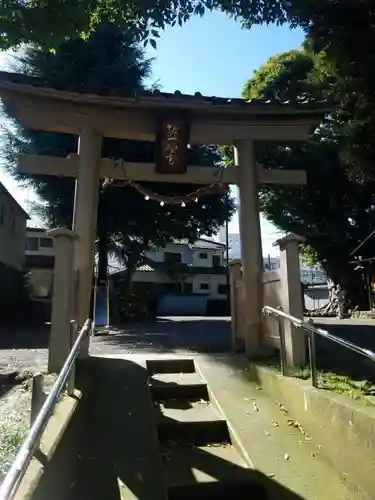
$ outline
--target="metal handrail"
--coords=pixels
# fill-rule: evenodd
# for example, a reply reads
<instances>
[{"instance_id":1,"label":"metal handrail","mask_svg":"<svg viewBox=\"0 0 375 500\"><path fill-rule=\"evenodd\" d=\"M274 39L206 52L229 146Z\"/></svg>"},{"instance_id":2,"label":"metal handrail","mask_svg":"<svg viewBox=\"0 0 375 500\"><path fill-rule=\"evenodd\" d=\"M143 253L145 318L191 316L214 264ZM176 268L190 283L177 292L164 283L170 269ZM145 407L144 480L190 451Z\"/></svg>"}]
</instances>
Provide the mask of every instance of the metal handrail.
<instances>
[{"instance_id":1,"label":"metal handrail","mask_svg":"<svg viewBox=\"0 0 375 500\"><path fill-rule=\"evenodd\" d=\"M69 376L74 367L82 343L84 338L91 333L92 327L92 321L87 319L79 334L75 340L70 352L51 390L34 421L27 436L16 455L15 459L3 482L0 487L0 500L9 500L13 499L37 448L39 444L40 439L60 396L64 389Z\"/></svg>"},{"instance_id":2,"label":"metal handrail","mask_svg":"<svg viewBox=\"0 0 375 500\"><path fill-rule=\"evenodd\" d=\"M282 311L282 310L269 306L263 306L263 312L276 317L279 321L279 328L281 348L281 361L283 374L286 375L287 373L284 331L283 327L280 321L281 318L288 320L296 327L306 330L308 334L311 374L312 378L312 382L315 387L318 387L317 372L316 353L315 336L318 335L346 348L369 359L375 363L375 353L368 349L364 348L330 333L326 330L316 327L311 319L307 322Z\"/></svg>"}]
</instances>

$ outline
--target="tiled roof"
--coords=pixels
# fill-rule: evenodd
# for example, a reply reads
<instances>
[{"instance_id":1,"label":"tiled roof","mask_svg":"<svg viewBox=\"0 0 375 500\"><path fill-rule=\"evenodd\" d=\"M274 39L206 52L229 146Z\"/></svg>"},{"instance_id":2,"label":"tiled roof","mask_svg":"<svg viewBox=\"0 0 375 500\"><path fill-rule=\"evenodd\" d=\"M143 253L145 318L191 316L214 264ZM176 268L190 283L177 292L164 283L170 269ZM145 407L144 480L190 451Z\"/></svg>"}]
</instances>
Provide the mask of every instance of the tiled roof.
<instances>
[{"instance_id":1,"label":"tiled roof","mask_svg":"<svg viewBox=\"0 0 375 500\"><path fill-rule=\"evenodd\" d=\"M189 245L193 248L204 249L225 249L226 245L224 243L218 242L214 240L202 238L199 238L199 239L192 243L190 243L188 239L183 239L175 240L174 239L173 244L180 245Z\"/></svg>"},{"instance_id":2,"label":"tiled roof","mask_svg":"<svg viewBox=\"0 0 375 500\"><path fill-rule=\"evenodd\" d=\"M139 91L135 93L125 93L123 89L103 86L87 85L78 86L75 84L62 86L59 82L51 82L44 78L0 71L0 86L4 87L8 84L13 84L37 88L42 88L51 91L58 91L62 93L66 93L96 97L104 97L121 98L138 101L142 101L146 104L158 101L173 105L205 105L208 109L214 107L227 108L234 105L237 109L243 107L246 112L250 106L256 108L263 107L262 111L266 111L267 105L272 112L275 108L289 108L290 112L307 111L322 113L331 109L327 101L306 99L305 97L298 98L294 101L252 99L248 100L240 98L232 98L212 96L204 96L198 91L194 95L188 94L184 94L178 90L172 93L162 92L159 90L151 90Z\"/></svg>"},{"instance_id":3,"label":"tiled roof","mask_svg":"<svg viewBox=\"0 0 375 500\"><path fill-rule=\"evenodd\" d=\"M135 270L145 272L155 271L155 269L149 265L148 264L144 264L142 265Z\"/></svg>"}]
</instances>

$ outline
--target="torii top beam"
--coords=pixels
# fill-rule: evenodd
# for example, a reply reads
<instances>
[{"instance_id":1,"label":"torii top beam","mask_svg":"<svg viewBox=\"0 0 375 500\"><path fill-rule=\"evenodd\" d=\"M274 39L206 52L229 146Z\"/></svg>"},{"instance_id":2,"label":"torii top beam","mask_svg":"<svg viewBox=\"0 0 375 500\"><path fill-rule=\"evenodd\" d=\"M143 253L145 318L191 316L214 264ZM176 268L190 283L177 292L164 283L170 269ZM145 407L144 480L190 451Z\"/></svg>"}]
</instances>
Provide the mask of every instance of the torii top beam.
<instances>
[{"instance_id":1,"label":"torii top beam","mask_svg":"<svg viewBox=\"0 0 375 500\"><path fill-rule=\"evenodd\" d=\"M90 88L79 91L48 87L43 79L4 72L0 72L0 97L25 126L41 130L79 134L82 128L95 126L103 136L140 140L155 140L155 120L160 114L171 113L186 116L190 124L190 142L200 144L230 144L242 139L273 141L305 141L312 129L318 125L329 110L327 103L319 101L274 102L259 100L230 99L214 97L205 97L198 93L194 95L185 95L178 91L172 94L156 91L146 92L125 96L117 89Z\"/></svg>"}]
</instances>

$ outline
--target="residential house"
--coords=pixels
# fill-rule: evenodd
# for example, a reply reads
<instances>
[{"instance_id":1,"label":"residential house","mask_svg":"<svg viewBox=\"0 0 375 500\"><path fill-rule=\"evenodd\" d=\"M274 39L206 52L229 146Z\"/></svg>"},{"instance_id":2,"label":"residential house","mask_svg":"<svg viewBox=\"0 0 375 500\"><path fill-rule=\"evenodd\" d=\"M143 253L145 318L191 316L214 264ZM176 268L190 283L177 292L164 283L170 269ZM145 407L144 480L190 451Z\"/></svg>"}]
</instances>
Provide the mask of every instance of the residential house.
<instances>
[{"instance_id":1,"label":"residential house","mask_svg":"<svg viewBox=\"0 0 375 500\"><path fill-rule=\"evenodd\" d=\"M132 279L133 286L137 288L146 287L153 290L157 303L157 312L162 315L185 314L194 314L199 315L208 313L214 310L225 310L228 297L228 270L225 258L225 244L206 238L200 238L192 244L187 240L176 240L163 248L146 252L144 262L135 272ZM112 274L114 279L120 279L124 272L120 270Z\"/></svg>"},{"instance_id":2,"label":"residential house","mask_svg":"<svg viewBox=\"0 0 375 500\"><path fill-rule=\"evenodd\" d=\"M24 240L25 265L29 272L29 280L32 287L32 292L33 298L40 300L50 300L52 295L53 278L54 270L54 255L53 238L47 236L45 229L28 227L26 231L26 240Z\"/></svg>"},{"instance_id":3,"label":"residential house","mask_svg":"<svg viewBox=\"0 0 375 500\"><path fill-rule=\"evenodd\" d=\"M0 282L7 276L11 277L14 271L23 271L25 261L24 246L27 220L30 219L28 215L4 186L1 182L0 185Z\"/></svg>"},{"instance_id":4,"label":"residential house","mask_svg":"<svg viewBox=\"0 0 375 500\"><path fill-rule=\"evenodd\" d=\"M146 252L144 262L133 274L132 280L134 288L151 290L158 303L158 313L166 315L171 314L204 314L213 308L225 309L228 296L228 277L225 256L225 245L209 239L202 238L191 244L186 240L176 240L173 244L169 244L164 248ZM26 257L25 266L29 270L34 299L49 301L52 295L54 259L53 239L47 236L45 229L37 228L27 228L25 253ZM110 276L115 282L121 279L125 272L110 265Z\"/></svg>"}]
</instances>

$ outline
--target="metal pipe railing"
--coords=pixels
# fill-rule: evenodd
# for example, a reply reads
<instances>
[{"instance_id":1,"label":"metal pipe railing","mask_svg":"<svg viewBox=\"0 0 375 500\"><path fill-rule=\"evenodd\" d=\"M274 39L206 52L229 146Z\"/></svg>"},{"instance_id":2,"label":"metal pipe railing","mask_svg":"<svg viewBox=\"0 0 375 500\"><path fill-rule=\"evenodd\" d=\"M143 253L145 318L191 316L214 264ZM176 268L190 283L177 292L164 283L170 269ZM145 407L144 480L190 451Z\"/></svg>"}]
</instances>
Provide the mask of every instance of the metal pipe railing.
<instances>
[{"instance_id":1,"label":"metal pipe railing","mask_svg":"<svg viewBox=\"0 0 375 500\"><path fill-rule=\"evenodd\" d=\"M75 340L70 352L51 390L34 421L26 438L16 455L15 459L3 482L0 487L0 500L12 500L23 478L28 466L32 459L35 452L39 445L40 439L45 429L49 419L63 390L64 390L69 377L75 365L75 362L78 356L81 345L85 337L91 333L92 327L92 321L87 319L79 334ZM72 390L70 385L68 389Z\"/></svg>"},{"instance_id":2,"label":"metal pipe railing","mask_svg":"<svg viewBox=\"0 0 375 500\"><path fill-rule=\"evenodd\" d=\"M290 321L293 325L306 331L308 335L308 341L310 364L312 383L316 388L318 385L316 351L316 335L323 337L354 352L363 356L375 363L375 353L368 349L358 346L358 345L334 335L323 329L315 327L312 319L305 321L286 313L279 309L269 306L263 306L263 313L268 314L277 318L279 322L280 348L281 350L281 368L284 375L288 374L287 373L285 343L284 329L281 319Z\"/></svg>"}]
</instances>

